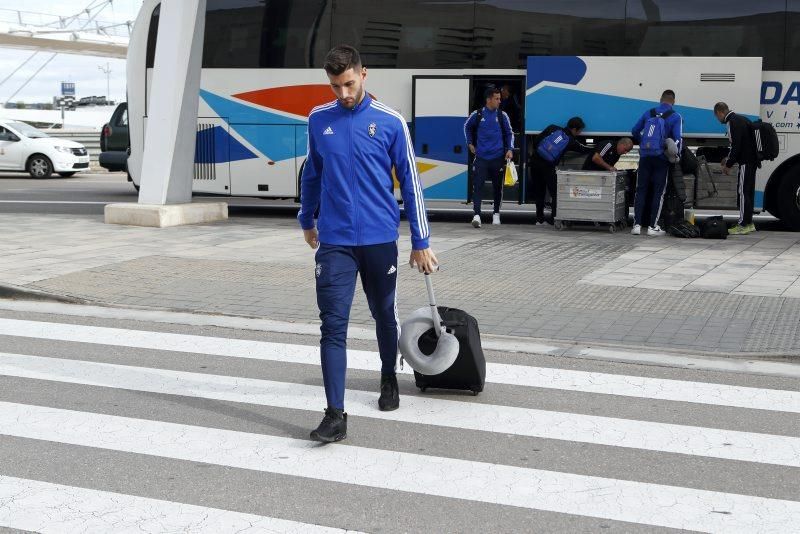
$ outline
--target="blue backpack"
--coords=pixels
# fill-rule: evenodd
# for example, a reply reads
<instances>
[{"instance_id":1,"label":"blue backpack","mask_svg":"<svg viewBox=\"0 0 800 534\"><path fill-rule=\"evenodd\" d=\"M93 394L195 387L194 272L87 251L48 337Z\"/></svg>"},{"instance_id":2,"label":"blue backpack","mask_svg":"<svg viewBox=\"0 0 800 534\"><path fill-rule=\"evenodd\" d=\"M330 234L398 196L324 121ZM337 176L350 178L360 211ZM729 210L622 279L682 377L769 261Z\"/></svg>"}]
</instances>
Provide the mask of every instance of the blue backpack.
<instances>
[{"instance_id":1,"label":"blue backpack","mask_svg":"<svg viewBox=\"0 0 800 534\"><path fill-rule=\"evenodd\" d=\"M667 136L666 129L666 118L673 114L674 110L669 110L663 113L659 113L654 109L650 109L650 116L645 123L641 135L639 154L646 157L663 155Z\"/></svg>"},{"instance_id":2,"label":"blue backpack","mask_svg":"<svg viewBox=\"0 0 800 534\"><path fill-rule=\"evenodd\" d=\"M570 137L564 130L559 128L543 139L540 142L537 148L537 153L541 158L550 163L556 163L560 160L561 156L566 149L570 142Z\"/></svg>"}]
</instances>

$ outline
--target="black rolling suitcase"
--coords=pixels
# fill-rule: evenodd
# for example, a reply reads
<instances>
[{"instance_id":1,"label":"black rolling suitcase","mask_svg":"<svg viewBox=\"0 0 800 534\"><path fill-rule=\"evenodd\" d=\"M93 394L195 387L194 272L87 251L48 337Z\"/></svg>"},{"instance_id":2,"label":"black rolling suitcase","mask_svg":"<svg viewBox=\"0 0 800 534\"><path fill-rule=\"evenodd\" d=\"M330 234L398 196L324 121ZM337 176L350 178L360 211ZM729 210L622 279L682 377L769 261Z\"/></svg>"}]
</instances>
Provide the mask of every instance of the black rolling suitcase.
<instances>
[{"instance_id":1,"label":"black rolling suitcase","mask_svg":"<svg viewBox=\"0 0 800 534\"><path fill-rule=\"evenodd\" d=\"M666 230L673 226L681 224L685 219L685 203L686 197L685 184L682 173L679 166L671 163L662 207L661 216L659 223L662 229Z\"/></svg>"},{"instance_id":2,"label":"black rolling suitcase","mask_svg":"<svg viewBox=\"0 0 800 534\"><path fill-rule=\"evenodd\" d=\"M442 321L447 330L455 336L459 343L459 352L457 358L450 368L437 375L423 375L415 371L416 386L424 392L429 388L464 390L472 391L475 396L484 389L486 370L486 364L481 344L479 328L476 319L463 310L441 306L437 306ZM437 337L433 328L419 338L419 348L426 354L431 354L436 347Z\"/></svg>"}]
</instances>

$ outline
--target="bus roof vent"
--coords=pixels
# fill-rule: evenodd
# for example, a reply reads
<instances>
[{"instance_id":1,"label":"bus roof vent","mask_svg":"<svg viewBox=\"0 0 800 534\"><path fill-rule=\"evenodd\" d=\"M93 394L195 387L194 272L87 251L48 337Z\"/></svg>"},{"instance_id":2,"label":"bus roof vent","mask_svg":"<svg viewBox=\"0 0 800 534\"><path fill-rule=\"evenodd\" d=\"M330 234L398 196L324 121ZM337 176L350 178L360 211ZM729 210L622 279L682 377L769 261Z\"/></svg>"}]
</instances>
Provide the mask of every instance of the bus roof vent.
<instances>
[{"instance_id":1,"label":"bus roof vent","mask_svg":"<svg viewBox=\"0 0 800 534\"><path fill-rule=\"evenodd\" d=\"M700 82L735 82L736 77L734 73L700 73Z\"/></svg>"}]
</instances>

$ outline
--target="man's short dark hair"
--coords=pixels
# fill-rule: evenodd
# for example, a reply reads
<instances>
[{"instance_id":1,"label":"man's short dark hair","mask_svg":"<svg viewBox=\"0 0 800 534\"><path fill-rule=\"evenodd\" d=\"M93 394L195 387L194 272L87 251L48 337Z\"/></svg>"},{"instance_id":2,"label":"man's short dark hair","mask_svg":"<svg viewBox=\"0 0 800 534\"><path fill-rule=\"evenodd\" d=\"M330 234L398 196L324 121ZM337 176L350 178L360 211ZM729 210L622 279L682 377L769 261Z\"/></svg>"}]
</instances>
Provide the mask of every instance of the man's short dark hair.
<instances>
[{"instance_id":1,"label":"man's short dark hair","mask_svg":"<svg viewBox=\"0 0 800 534\"><path fill-rule=\"evenodd\" d=\"M572 129L583 130L586 126L584 122L581 117L571 117L567 123L567 128Z\"/></svg>"},{"instance_id":2,"label":"man's short dark hair","mask_svg":"<svg viewBox=\"0 0 800 534\"><path fill-rule=\"evenodd\" d=\"M727 114L730 110L729 111L729 106L724 102L719 102L715 104L714 108L714 112L717 113L725 113Z\"/></svg>"},{"instance_id":3,"label":"man's short dark hair","mask_svg":"<svg viewBox=\"0 0 800 534\"><path fill-rule=\"evenodd\" d=\"M666 99L668 99L674 102L676 98L675 92L670 89L666 89L662 94L661 99L662 101Z\"/></svg>"},{"instance_id":4,"label":"man's short dark hair","mask_svg":"<svg viewBox=\"0 0 800 534\"><path fill-rule=\"evenodd\" d=\"M324 64L325 71L330 75L337 76L352 68L358 72L362 66L360 55L357 49L349 45L340 45L331 49L326 56Z\"/></svg>"},{"instance_id":5,"label":"man's short dark hair","mask_svg":"<svg viewBox=\"0 0 800 534\"><path fill-rule=\"evenodd\" d=\"M492 97L493 97L494 94L499 94L502 92L497 87L493 85L488 85L484 91L484 99L488 99Z\"/></svg>"}]
</instances>

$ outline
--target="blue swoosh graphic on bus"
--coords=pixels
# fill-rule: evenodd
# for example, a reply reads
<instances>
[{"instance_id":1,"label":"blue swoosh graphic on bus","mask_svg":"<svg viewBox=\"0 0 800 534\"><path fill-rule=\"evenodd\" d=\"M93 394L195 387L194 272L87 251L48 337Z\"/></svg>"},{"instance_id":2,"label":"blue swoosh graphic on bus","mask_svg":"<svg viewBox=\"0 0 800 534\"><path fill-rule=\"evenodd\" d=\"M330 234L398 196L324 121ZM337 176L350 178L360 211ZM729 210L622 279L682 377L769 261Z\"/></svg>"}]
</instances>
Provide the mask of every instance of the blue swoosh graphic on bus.
<instances>
[{"instance_id":1,"label":"blue swoosh graphic on bus","mask_svg":"<svg viewBox=\"0 0 800 534\"><path fill-rule=\"evenodd\" d=\"M217 164L258 158L258 156L246 148L243 144L233 137L220 125L198 132L196 139L195 163L217 163Z\"/></svg>"},{"instance_id":2,"label":"blue swoosh graphic on bus","mask_svg":"<svg viewBox=\"0 0 800 534\"><path fill-rule=\"evenodd\" d=\"M577 85L583 78L587 71L587 65L581 58L574 56L530 56L527 61L527 89L534 87L542 82L552 82L573 85Z\"/></svg>"},{"instance_id":3,"label":"blue swoosh graphic on bus","mask_svg":"<svg viewBox=\"0 0 800 534\"><path fill-rule=\"evenodd\" d=\"M455 200L462 201L466 198L467 192L467 185L468 173L466 171L439 183L425 188L424 191L425 198L429 200Z\"/></svg>"},{"instance_id":4,"label":"blue swoosh graphic on bus","mask_svg":"<svg viewBox=\"0 0 800 534\"><path fill-rule=\"evenodd\" d=\"M231 129L237 132L241 136L253 147L269 159L276 162L294 158L305 153L305 149L298 154L295 131L298 127L307 128L306 122L262 110L227 99L201 89L200 95L203 99L221 119L226 121Z\"/></svg>"},{"instance_id":5,"label":"blue swoosh graphic on bus","mask_svg":"<svg viewBox=\"0 0 800 534\"><path fill-rule=\"evenodd\" d=\"M656 106L655 102L644 100L589 92L559 87L546 86L526 96L526 107L525 130L531 133L541 131L551 124L564 125L572 116L581 116L586 124L586 133L598 132L628 134L643 112ZM726 135L725 127L717 121L711 109L676 105L675 109L683 118L683 135ZM597 129L598 125L602 125L602 129Z\"/></svg>"}]
</instances>

